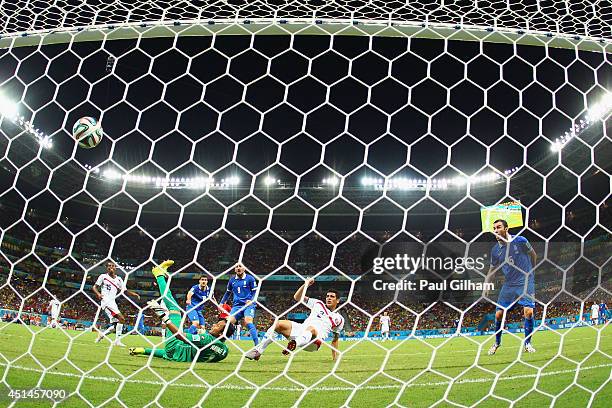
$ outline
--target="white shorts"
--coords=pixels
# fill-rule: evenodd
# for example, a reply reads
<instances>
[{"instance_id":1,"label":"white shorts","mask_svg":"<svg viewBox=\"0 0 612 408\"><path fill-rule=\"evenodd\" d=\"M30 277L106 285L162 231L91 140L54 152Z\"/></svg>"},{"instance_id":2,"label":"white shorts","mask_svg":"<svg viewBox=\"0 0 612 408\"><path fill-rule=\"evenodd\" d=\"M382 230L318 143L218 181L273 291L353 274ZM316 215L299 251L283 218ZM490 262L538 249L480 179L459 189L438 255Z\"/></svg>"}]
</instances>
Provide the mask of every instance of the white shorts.
<instances>
[{"instance_id":1,"label":"white shorts","mask_svg":"<svg viewBox=\"0 0 612 408\"><path fill-rule=\"evenodd\" d=\"M294 340L303 335L308 327L315 327L318 335L317 339L321 340L320 334L323 332L322 329L312 322L305 321L304 323L300 323L291 321L291 328L290 339ZM302 349L305 351L310 352L314 352L319 350L319 346L313 342L312 342Z\"/></svg>"},{"instance_id":2,"label":"white shorts","mask_svg":"<svg viewBox=\"0 0 612 408\"><path fill-rule=\"evenodd\" d=\"M51 318L53 321L57 321L59 317L60 313L60 311L58 310L52 310L51 313Z\"/></svg>"},{"instance_id":3,"label":"white shorts","mask_svg":"<svg viewBox=\"0 0 612 408\"><path fill-rule=\"evenodd\" d=\"M117 317L116 316L121 313L120 312L118 308L115 300L105 300L103 299L101 303L101 309L105 312L109 319L111 323L114 323L119 321Z\"/></svg>"},{"instance_id":4,"label":"white shorts","mask_svg":"<svg viewBox=\"0 0 612 408\"><path fill-rule=\"evenodd\" d=\"M384 326L381 328L381 332L384 333L388 333L390 331L388 326Z\"/></svg>"}]
</instances>

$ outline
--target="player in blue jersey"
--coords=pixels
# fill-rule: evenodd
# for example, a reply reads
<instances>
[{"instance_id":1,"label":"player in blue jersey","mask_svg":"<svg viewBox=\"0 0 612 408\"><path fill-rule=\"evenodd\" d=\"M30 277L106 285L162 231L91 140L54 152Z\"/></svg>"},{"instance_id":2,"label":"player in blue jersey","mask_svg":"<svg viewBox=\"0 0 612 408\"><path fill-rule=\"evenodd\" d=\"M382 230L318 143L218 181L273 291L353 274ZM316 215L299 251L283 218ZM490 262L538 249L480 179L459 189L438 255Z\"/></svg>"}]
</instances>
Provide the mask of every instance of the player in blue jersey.
<instances>
[{"instance_id":1,"label":"player in blue jersey","mask_svg":"<svg viewBox=\"0 0 612 408\"><path fill-rule=\"evenodd\" d=\"M186 332L193 334L198 334L198 329L205 328L204 303L210 296L210 289L208 286L208 281L207 276L203 275L199 277L199 283L191 287L187 294L186 301L186 307L187 315L192 324Z\"/></svg>"},{"instance_id":2,"label":"player in blue jersey","mask_svg":"<svg viewBox=\"0 0 612 408\"><path fill-rule=\"evenodd\" d=\"M257 282L252 275L247 275L245 267L239 263L234 268L236 275L231 277L228 283L226 292L222 298L220 303L224 305L232 294L233 296L231 312L227 319L230 323L234 324L238 321L243 319L253 341L257 347L258 341L258 332L253 322L255 315L255 299L257 292Z\"/></svg>"},{"instance_id":3,"label":"player in blue jersey","mask_svg":"<svg viewBox=\"0 0 612 408\"><path fill-rule=\"evenodd\" d=\"M496 322L496 340L487 354L494 355L501 344L503 310L511 308L517 304L523 306L523 310L525 326L525 334L524 351L531 353L536 351L531 342L532 334L534 327L535 287L533 267L538 259L536 253L526 238L519 236L511 236L508 232L507 220L499 219L493 223L494 233L498 242L493 247L491 251L491 263L488 276L486 280L489 281L497 270L501 269L504 275L505 280L498 297L498 305L495 316Z\"/></svg>"},{"instance_id":4,"label":"player in blue jersey","mask_svg":"<svg viewBox=\"0 0 612 408\"><path fill-rule=\"evenodd\" d=\"M608 312L607 305L606 303L602 301L599 305L599 323L601 324L605 324L607 320L608 316Z\"/></svg>"}]
</instances>

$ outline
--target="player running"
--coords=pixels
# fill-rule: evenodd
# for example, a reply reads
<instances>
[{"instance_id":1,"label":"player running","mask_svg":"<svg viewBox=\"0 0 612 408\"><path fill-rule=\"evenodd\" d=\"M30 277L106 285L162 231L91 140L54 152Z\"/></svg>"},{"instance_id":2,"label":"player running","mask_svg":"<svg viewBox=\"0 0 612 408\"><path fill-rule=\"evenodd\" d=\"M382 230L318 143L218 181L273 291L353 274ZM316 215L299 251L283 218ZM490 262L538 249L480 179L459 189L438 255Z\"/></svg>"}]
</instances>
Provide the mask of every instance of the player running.
<instances>
[{"instance_id":1,"label":"player running","mask_svg":"<svg viewBox=\"0 0 612 408\"><path fill-rule=\"evenodd\" d=\"M505 280L498 297L495 319L496 340L487 353L492 356L501 345L503 310L511 308L516 304L523 306L525 331L524 351L530 353L536 352L530 341L534 327L533 310L535 306L535 288L533 268L537 260L537 255L527 239L518 235L513 237L508 232L507 220L499 219L493 223L494 233L498 242L491 250L491 265L486 280L490 281L495 271L501 267Z\"/></svg>"},{"instance_id":2,"label":"player running","mask_svg":"<svg viewBox=\"0 0 612 408\"><path fill-rule=\"evenodd\" d=\"M130 355L152 355L156 357L178 362L190 362L195 360L199 362L217 362L226 358L229 350L224 342L225 336L229 337L233 334L234 326L222 320L212 325L208 332L199 334L184 333L180 332L181 322L181 310L167 285L166 278L167 270L175 261L167 260L152 270L164 303L160 304L155 299L146 303L159 318L166 329L164 344L164 349L155 349L135 347L129 349Z\"/></svg>"},{"instance_id":3,"label":"player running","mask_svg":"<svg viewBox=\"0 0 612 408\"><path fill-rule=\"evenodd\" d=\"M382 340L387 340L389 339L390 327L390 318L387 311L385 311L383 315L383 316L380 317L380 326L381 336Z\"/></svg>"},{"instance_id":4,"label":"player running","mask_svg":"<svg viewBox=\"0 0 612 408\"><path fill-rule=\"evenodd\" d=\"M55 328L59 326L59 324L58 320L60 316L61 302L60 304L59 300L54 297L53 296L49 304L48 309L51 318L49 323L48 326Z\"/></svg>"},{"instance_id":5,"label":"player running","mask_svg":"<svg viewBox=\"0 0 612 408\"><path fill-rule=\"evenodd\" d=\"M593 326L597 325L599 323L599 319L600 309L599 305L598 305L595 300L593 304L591 307L590 319Z\"/></svg>"},{"instance_id":6,"label":"player running","mask_svg":"<svg viewBox=\"0 0 612 408\"><path fill-rule=\"evenodd\" d=\"M257 292L257 282L252 275L247 275L245 267L239 263L234 268L236 275L230 278L226 291L221 300L221 304L225 304L232 293L233 295L232 306L228 320L231 324L236 324L239 320L243 319L253 341L256 347L259 341L257 329L253 323L255 315L255 299Z\"/></svg>"},{"instance_id":7,"label":"player running","mask_svg":"<svg viewBox=\"0 0 612 408\"><path fill-rule=\"evenodd\" d=\"M344 325L344 318L335 311L339 302L339 293L335 290L327 290L325 302L304 296L306 288L314 284L314 279L310 278L294 293L294 300L298 302L303 299L307 306L311 311L309 317L302 323L286 320L280 320L269 328L258 346L246 353L245 357L252 360L258 360L272 342L277 332L289 340L287 347L282 353L286 355L300 347L309 352L318 351L323 340L333 333L332 346L332 359L336 361L339 335Z\"/></svg>"},{"instance_id":8,"label":"player running","mask_svg":"<svg viewBox=\"0 0 612 408\"><path fill-rule=\"evenodd\" d=\"M97 343L113 331L116 331L116 336L113 344L119 346L125 346L120 340L125 322L125 317L119 310L116 303L116 298L123 292L140 300L140 296L135 292L127 289L125 283L121 277L116 274L116 266L114 262L110 261L106 265L106 273L99 276L92 288L97 298L101 303L100 307L107 315L110 321L111 325L108 329L103 332L99 332L98 336L95 341Z\"/></svg>"},{"instance_id":9,"label":"player running","mask_svg":"<svg viewBox=\"0 0 612 408\"><path fill-rule=\"evenodd\" d=\"M199 283L191 287L187 294L186 301L187 310L187 315L192 324L187 331L192 334L197 334L200 328L205 328L204 303L210 296L210 289L208 286L208 281L207 276L203 275L199 277Z\"/></svg>"}]
</instances>

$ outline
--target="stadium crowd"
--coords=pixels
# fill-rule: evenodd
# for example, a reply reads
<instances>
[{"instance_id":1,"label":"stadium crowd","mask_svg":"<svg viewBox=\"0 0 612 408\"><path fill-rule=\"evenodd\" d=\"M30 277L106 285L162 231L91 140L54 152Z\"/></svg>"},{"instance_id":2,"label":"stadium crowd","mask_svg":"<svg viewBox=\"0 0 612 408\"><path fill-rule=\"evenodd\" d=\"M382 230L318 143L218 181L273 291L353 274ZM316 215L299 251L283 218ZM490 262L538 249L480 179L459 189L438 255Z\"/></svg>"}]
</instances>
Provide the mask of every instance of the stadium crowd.
<instances>
[{"instance_id":1,"label":"stadium crowd","mask_svg":"<svg viewBox=\"0 0 612 408\"><path fill-rule=\"evenodd\" d=\"M0 308L32 314L45 314L52 295L62 301L62 318L94 321L101 325L105 319L99 312L98 303L90 289L96 278L88 269L111 256L124 271L145 270L152 266L150 260L175 259L174 271L179 271L173 279L177 285L174 293L184 293L194 280L180 279L183 272L207 273L211 279L231 269L241 254L242 241L223 231L211 235L199 245L191 236L179 230L162 237L156 242L146 233L136 227L115 236L114 243L109 232L96 225L85 228L73 235L65 228L57 225L37 236L23 221L6 230L1 243L0 270ZM294 275L311 276L323 271L323 275L334 275L323 286L341 285L346 299L351 278L362 275L365 271L362 264L365 256L379 245L360 233L310 233L302 237L297 233L283 233L283 238L292 243L286 267L284 267L287 244L269 232L248 241L242 256L243 264L259 277ZM601 264L611 252L610 234L604 231L597 235L591 235L584 245L583 256L591 261L576 261L581 255L579 242L569 242L570 234L556 236L549 249L547 260L536 268L537 299L540 303L536 310L536 318L551 318L576 315L586 311L579 300L592 301L591 291L597 285L599 272L591 264ZM350 323L347 331L376 331L379 327L378 313L387 310L391 316L391 330L449 329L486 326L484 316L494 313L494 304L483 301L450 307L441 303L421 303L402 300L402 304L368 295L355 284L348 303L342 308ZM289 288L279 280L263 280L256 319L258 330L264 330L274 321L274 315L283 316L285 312L305 313L305 306L295 306ZM121 295L119 308L133 320L147 300L146 296L138 302ZM133 290L154 291L152 279L134 275L127 276L128 287ZM205 308L207 322L216 321L217 309L212 303ZM523 318L517 308L508 313L508 322L521 322ZM226 280L218 280L215 289L215 299L221 299ZM153 326L156 322L147 316L144 325ZM237 235L244 239L252 236L247 231ZM385 239L392 235L388 231L377 235ZM333 242L338 242L345 238L333 253ZM300 281L292 280L292 288ZM12 270L8 258L14 265Z\"/></svg>"},{"instance_id":2,"label":"stadium crowd","mask_svg":"<svg viewBox=\"0 0 612 408\"><path fill-rule=\"evenodd\" d=\"M361 331L379 331L379 316L386 310L391 317L391 331L404 331L438 329L448 332L455 332L459 326L464 330L469 327L481 330L488 329L485 316L494 314L495 306L492 302L481 301L475 304L463 304L455 309L443 303L425 304L417 304L381 303L378 299L366 298L357 294L339 310L348 318L345 332L350 333ZM41 289L39 281L20 278L12 278L10 286L6 285L0 289L0 309L8 310L2 316L2 321L16 321L19 316L22 323L41 325L40 315L46 315L52 291L62 302L61 318L82 321L95 321L98 327L104 326L105 318L100 314L97 303L90 292L61 288ZM290 296L275 294L268 294L259 303L255 320L258 330L262 331L271 325L275 318L268 310L278 313L279 318L286 317L287 313L306 313L307 309L302 304L294 308L295 303ZM536 307L536 319L547 318L572 317L581 314L581 301L565 299L551 302L543 307ZM128 324L134 324L139 308L144 306L144 299L138 305L122 296L119 302L119 307L128 318ZM204 309L207 322L216 322L218 313L215 306L211 301ZM523 318L518 307L514 308L507 314L507 323L522 322ZM157 325L155 320L145 314L145 326L153 327ZM588 312L587 301L582 312ZM21 315L17 316L15 311L21 311ZM65 323L74 327L74 323ZM289 311L284 313L275 311Z\"/></svg>"}]
</instances>

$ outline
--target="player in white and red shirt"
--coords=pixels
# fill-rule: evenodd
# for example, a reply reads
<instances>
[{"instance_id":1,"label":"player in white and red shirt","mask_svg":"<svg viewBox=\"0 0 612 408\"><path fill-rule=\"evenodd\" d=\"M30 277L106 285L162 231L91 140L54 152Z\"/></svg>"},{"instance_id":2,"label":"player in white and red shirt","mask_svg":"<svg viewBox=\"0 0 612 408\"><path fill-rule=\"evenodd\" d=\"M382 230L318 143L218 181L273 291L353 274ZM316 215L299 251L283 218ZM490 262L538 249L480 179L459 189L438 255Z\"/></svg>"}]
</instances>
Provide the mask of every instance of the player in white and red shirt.
<instances>
[{"instance_id":1,"label":"player in white and red shirt","mask_svg":"<svg viewBox=\"0 0 612 408\"><path fill-rule=\"evenodd\" d=\"M387 311L385 311L383 315L383 316L380 317L380 324L381 336L382 340L387 340L389 339L390 329L390 316L389 316Z\"/></svg>"},{"instance_id":2,"label":"player in white and red shirt","mask_svg":"<svg viewBox=\"0 0 612 408\"><path fill-rule=\"evenodd\" d=\"M304 296L305 289L315 283L311 277L294 293L294 299L299 302L302 298L311 311L309 317L302 323L286 320L280 320L268 329L262 341L253 349L248 352L245 357L252 360L258 360L273 340L277 333L282 335L289 340L287 347L282 353L286 355L299 347L306 351L313 352L318 350L323 341L333 332L332 347L332 357L334 361L337 356L339 334L344 326L344 317L335 311L339 302L339 293L335 290L327 290L325 302Z\"/></svg>"},{"instance_id":3,"label":"player in white and red shirt","mask_svg":"<svg viewBox=\"0 0 612 408\"><path fill-rule=\"evenodd\" d=\"M116 298L124 292L129 295L133 296L140 300L140 296L135 292L127 290L125 283L122 278L116 275L116 265L112 262L107 262L106 267L106 273L99 276L92 288L97 297L101 302L100 308L106 313L110 321L111 325L105 332L99 332L96 343L100 341L104 337L114 331L116 331L116 336L114 344L120 346L125 346L120 342L120 337L122 333L125 322L125 318L119 310L116 303Z\"/></svg>"},{"instance_id":4,"label":"player in white and red shirt","mask_svg":"<svg viewBox=\"0 0 612 408\"><path fill-rule=\"evenodd\" d=\"M59 326L58 319L60 315L61 303L54 296L50 301L49 305L48 310L50 313L50 317L51 317L50 321L48 325L53 328L55 328Z\"/></svg>"}]
</instances>

